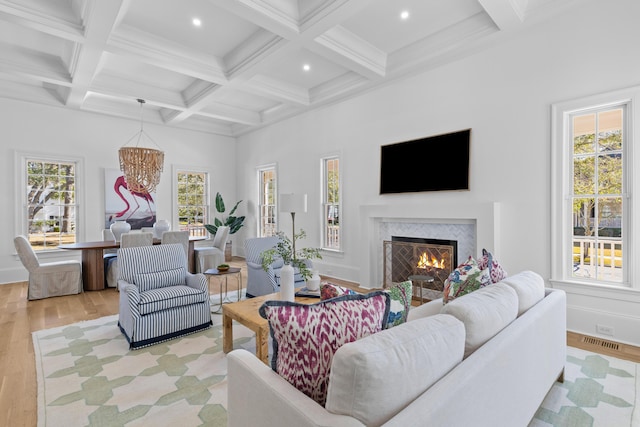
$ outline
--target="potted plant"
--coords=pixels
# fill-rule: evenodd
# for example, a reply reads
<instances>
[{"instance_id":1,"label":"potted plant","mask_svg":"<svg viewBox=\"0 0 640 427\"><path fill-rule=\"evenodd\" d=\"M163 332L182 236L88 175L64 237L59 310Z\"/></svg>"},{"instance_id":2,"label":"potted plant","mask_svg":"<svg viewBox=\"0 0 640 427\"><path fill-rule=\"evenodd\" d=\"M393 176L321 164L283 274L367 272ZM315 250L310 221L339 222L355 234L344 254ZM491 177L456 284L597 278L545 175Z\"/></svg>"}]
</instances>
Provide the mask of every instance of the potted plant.
<instances>
[{"instance_id":1,"label":"potted plant","mask_svg":"<svg viewBox=\"0 0 640 427\"><path fill-rule=\"evenodd\" d=\"M302 239L306 237L305 231L301 229L299 233L293 235L293 242L281 231L276 234L280 239L278 244L273 248L262 252L262 266L265 271L268 271L270 265L279 258L283 259L284 263L298 269L302 277L306 280L312 276L312 272L308 269L307 260L316 258L322 259L319 248L305 248L294 250L296 240Z\"/></svg>"},{"instance_id":2,"label":"potted plant","mask_svg":"<svg viewBox=\"0 0 640 427\"><path fill-rule=\"evenodd\" d=\"M220 215L220 217L216 217L213 224L205 224L204 226L211 235L215 235L219 226L228 226L230 235L236 233L243 225L246 216L233 216L242 200L238 201L229 212L228 216L224 216L226 209L222 196L218 191L215 200L215 206L216 210ZM226 244L231 245L230 240ZM230 261L226 258L225 256L225 261Z\"/></svg>"}]
</instances>

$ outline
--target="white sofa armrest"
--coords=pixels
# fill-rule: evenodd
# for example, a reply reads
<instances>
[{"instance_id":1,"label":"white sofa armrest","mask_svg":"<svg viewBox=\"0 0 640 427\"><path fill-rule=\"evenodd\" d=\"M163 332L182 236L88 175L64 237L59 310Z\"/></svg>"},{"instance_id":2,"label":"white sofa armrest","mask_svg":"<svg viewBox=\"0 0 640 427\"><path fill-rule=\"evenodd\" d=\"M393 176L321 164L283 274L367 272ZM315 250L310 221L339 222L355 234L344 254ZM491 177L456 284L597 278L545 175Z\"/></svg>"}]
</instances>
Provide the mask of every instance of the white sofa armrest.
<instances>
[{"instance_id":1,"label":"white sofa armrest","mask_svg":"<svg viewBox=\"0 0 640 427\"><path fill-rule=\"evenodd\" d=\"M407 320L409 321L438 314L440 313L443 306L442 298L438 298L440 299L433 300L416 307L412 307L410 308Z\"/></svg>"},{"instance_id":2,"label":"white sofa armrest","mask_svg":"<svg viewBox=\"0 0 640 427\"><path fill-rule=\"evenodd\" d=\"M348 416L332 414L310 398L295 388L252 354L245 350L239 349L231 352L227 355L228 367L228 427L265 426L294 426L298 427L313 426L364 427L362 423L354 418Z\"/></svg>"}]
</instances>

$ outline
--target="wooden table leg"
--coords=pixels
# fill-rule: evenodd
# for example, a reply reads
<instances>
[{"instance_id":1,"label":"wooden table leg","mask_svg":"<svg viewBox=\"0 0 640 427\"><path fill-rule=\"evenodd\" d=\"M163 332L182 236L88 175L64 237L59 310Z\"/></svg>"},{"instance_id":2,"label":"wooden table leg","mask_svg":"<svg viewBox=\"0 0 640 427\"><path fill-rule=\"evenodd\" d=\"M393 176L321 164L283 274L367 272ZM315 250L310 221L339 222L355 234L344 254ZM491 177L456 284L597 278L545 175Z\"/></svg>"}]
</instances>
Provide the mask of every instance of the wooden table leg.
<instances>
[{"instance_id":1,"label":"wooden table leg","mask_svg":"<svg viewBox=\"0 0 640 427\"><path fill-rule=\"evenodd\" d=\"M103 249L83 249L82 252L83 287L87 291L101 290L105 288L104 279L104 270Z\"/></svg>"},{"instance_id":2,"label":"wooden table leg","mask_svg":"<svg viewBox=\"0 0 640 427\"><path fill-rule=\"evenodd\" d=\"M223 349L224 353L228 353L233 350L233 332L232 328L233 320L232 318L224 314L224 309L223 312Z\"/></svg>"},{"instance_id":3,"label":"wooden table leg","mask_svg":"<svg viewBox=\"0 0 640 427\"><path fill-rule=\"evenodd\" d=\"M268 356L268 345L269 329L268 325L265 327L259 327L256 333L256 355L261 361L267 365L269 365Z\"/></svg>"},{"instance_id":4,"label":"wooden table leg","mask_svg":"<svg viewBox=\"0 0 640 427\"><path fill-rule=\"evenodd\" d=\"M194 273L196 272L196 266L195 245L195 241L190 240L189 242L188 249L188 264L189 272Z\"/></svg>"}]
</instances>

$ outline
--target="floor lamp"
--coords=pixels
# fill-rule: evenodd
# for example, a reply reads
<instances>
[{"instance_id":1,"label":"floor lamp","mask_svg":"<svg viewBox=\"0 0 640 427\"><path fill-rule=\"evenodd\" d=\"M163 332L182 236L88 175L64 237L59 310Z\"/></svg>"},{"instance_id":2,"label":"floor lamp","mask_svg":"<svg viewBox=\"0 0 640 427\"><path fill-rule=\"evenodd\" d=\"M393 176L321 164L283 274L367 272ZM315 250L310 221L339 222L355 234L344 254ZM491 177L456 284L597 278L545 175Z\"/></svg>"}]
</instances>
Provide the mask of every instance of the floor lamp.
<instances>
[{"instance_id":1,"label":"floor lamp","mask_svg":"<svg viewBox=\"0 0 640 427\"><path fill-rule=\"evenodd\" d=\"M290 193L288 194L281 194L279 202L280 204L279 212L287 212L291 213L292 221L292 248L293 252L292 257L294 260L296 256L295 241L295 216L296 212L302 212L306 213L307 209L307 194L298 194Z\"/></svg>"}]
</instances>

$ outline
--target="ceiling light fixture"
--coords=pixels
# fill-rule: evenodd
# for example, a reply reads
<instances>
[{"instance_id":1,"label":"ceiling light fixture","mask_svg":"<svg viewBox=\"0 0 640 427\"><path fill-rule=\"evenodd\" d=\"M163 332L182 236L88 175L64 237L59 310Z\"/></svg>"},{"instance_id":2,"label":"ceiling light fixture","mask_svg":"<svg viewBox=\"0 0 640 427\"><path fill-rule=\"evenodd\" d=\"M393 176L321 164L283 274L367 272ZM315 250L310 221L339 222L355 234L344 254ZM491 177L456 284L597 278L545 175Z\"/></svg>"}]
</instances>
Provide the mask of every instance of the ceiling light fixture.
<instances>
[{"instance_id":1,"label":"ceiling light fixture","mask_svg":"<svg viewBox=\"0 0 640 427\"><path fill-rule=\"evenodd\" d=\"M145 137L158 146L144 131L143 126L143 105L146 100L138 99L140 106L140 131L133 135L124 146L119 149L119 156L120 168L124 174L124 177L129 191L144 194L153 192L160 181L160 175L163 169L164 158L164 154L161 150L150 148L144 148L138 146L142 138ZM135 147L127 147L125 146L137 136L137 141Z\"/></svg>"},{"instance_id":2,"label":"ceiling light fixture","mask_svg":"<svg viewBox=\"0 0 640 427\"><path fill-rule=\"evenodd\" d=\"M400 18L403 20L407 20L409 17L410 16L409 11L405 10L402 10L400 14Z\"/></svg>"},{"instance_id":3,"label":"ceiling light fixture","mask_svg":"<svg viewBox=\"0 0 640 427\"><path fill-rule=\"evenodd\" d=\"M192 22L194 26L199 27L203 24L202 23L200 19L198 18L193 18Z\"/></svg>"},{"instance_id":4,"label":"ceiling light fixture","mask_svg":"<svg viewBox=\"0 0 640 427\"><path fill-rule=\"evenodd\" d=\"M302 67L305 72L311 71L310 70L310 65L308 64L304 64L303 67Z\"/></svg>"}]
</instances>

